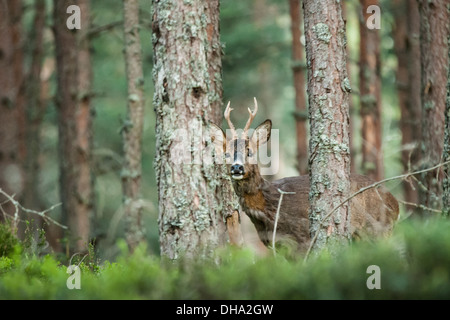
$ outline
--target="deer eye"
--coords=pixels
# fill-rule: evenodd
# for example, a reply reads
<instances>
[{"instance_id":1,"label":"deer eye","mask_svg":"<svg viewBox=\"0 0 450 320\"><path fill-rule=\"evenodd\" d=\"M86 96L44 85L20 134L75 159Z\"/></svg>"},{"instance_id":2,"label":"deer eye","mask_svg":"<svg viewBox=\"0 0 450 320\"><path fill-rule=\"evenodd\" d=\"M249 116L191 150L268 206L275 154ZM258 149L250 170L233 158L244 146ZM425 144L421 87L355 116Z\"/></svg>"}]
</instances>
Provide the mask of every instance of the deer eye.
<instances>
[{"instance_id":1,"label":"deer eye","mask_svg":"<svg viewBox=\"0 0 450 320\"><path fill-rule=\"evenodd\" d=\"M226 154L225 152L225 157L228 158L230 158L230 154L227 152Z\"/></svg>"},{"instance_id":2,"label":"deer eye","mask_svg":"<svg viewBox=\"0 0 450 320\"><path fill-rule=\"evenodd\" d=\"M253 155L253 154L250 149L247 149L247 155L248 157L252 157Z\"/></svg>"}]
</instances>

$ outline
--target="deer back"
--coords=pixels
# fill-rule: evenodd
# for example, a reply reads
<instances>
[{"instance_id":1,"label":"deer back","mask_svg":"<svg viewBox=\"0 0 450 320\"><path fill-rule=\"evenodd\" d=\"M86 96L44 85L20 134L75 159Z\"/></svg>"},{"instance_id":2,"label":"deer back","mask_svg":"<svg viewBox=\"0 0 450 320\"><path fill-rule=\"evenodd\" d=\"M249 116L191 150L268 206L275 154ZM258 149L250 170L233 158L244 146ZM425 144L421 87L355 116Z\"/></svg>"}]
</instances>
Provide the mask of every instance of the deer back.
<instances>
[{"instance_id":1,"label":"deer back","mask_svg":"<svg viewBox=\"0 0 450 320\"><path fill-rule=\"evenodd\" d=\"M280 209L280 213L276 231L277 239L291 240L297 243L300 251L305 251L309 247L310 239L309 200L308 201L310 187L308 175L284 178L273 182L264 181L261 187L261 196L253 196L248 198L245 194L241 198L241 204L244 210L254 224L260 238L265 245L270 245L277 208L280 195L278 189L287 192L296 192L291 195L284 195ZM392 194L383 187L379 187L366 190L349 201L350 207L350 232L353 238L362 238L389 235L398 216L399 209L398 203ZM360 175L351 175L351 194L373 183L370 178ZM264 207L260 207L263 201ZM258 202L255 201L262 196Z\"/></svg>"}]
</instances>

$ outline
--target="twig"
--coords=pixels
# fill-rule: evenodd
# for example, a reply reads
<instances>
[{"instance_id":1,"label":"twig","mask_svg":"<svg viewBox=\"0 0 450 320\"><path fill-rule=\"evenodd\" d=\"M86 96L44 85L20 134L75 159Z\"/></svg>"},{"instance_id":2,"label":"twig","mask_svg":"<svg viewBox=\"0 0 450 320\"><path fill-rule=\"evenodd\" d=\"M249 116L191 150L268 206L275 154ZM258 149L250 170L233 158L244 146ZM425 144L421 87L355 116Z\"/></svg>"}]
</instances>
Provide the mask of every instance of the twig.
<instances>
[{"instance_id":1,"label":"twig","mask_svg":"<svg viewBox=\"0 0 450 320\"><path fill-rule=\"evenodd\" d=\"M421 209L437 213L441 213L442 211L427 207L421 204L418 204L397 199L398 202L403 204L405 205L409 205L414 206Z\"/></svg>"},{"instance_id":2,"label":"twig","mask_svg":"<svg viewBox=\"0 0 450 320\"><path fill-rule=\"evenodd\" d=\"M40 212L35 210L25 208L16 200L15 199L0 188L0 193L6 197L14 206L15 207L14 218L14 227L17 227L16 224L18 220L18 213L20 208L22 211L30 213L35 214L41 217L45 220L50 222L64 229L68 229L68 227L64 225L63 225L49 217L45 215L47 213L51 211L55 208L61 205L61 203L56 204L45 210ZM3 213L5 213L3 210L2 208Z\"/></svg>"},{"instance_id":3,"label":"twig","mask_svg":"<svg viewBox=\"0 0 450 320\"><path fill-rule=\"evenodd\" d=\"M280 194L277 210L274 223L274 229L272 239L272 248L274 256L276 256L275 243L277 226L278 222L281 205L284 193L285 194L295 194L295 192L287 192L281 190L281 189L277 189Z\"/></svg>"},{"instance_id":4,"label":"twig","mask_svg":"<svg viewBox=\"0 0 450 320\"><path fill-rule=\"evenodd\" d=\"M108 24L96 27L89 30L88 34L89 38L92 38L99 35L102 32L110 30L123 24L123 20L119 20L121 21L115 21Z\"/></svg>"},{"instance_id":5,"label":"twig","mask_svg":"<svg viewBox=\"0 0 450 320\"><path fill-rule=\"evenodd\" d=\"M396 176L382 180L381 180L370 185L360 189L356 192L350 196L345 199L340 203L336 206L327 214L324 217L320 222L317 230L314 236L311 240L310 245L305 255L304 261L306 262L313 246L319 234L320 229L325 221L344 204L359 194L364 192L370 189L390 181L400 179L404 179L414 175L434 170L450 163L450 161L446 161L430 168L425 169Z\"/></svg>"}]
</instances>

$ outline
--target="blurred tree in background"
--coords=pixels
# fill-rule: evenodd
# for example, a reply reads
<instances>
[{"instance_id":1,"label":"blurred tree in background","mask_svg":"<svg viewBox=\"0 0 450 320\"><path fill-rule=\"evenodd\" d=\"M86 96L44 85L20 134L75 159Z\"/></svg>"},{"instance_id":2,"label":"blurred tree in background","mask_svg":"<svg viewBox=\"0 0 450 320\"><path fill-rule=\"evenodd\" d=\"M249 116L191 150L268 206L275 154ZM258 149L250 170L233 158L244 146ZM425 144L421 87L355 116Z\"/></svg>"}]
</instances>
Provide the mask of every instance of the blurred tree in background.
<instances>
[{"instance_id":1,"label":"blurred tree in background","mask_svg":"<svg viewBox=\"0 0 450 320\"><path fill-rule=\"evenodd\" d=\"M133 249L145 239L143 227L142 218L143 203L141 198L142 164L142 138L143 124L145 115L144 110L145 103L143 86L144 86L141 43L139 35L140 26L139 15L139 0L123 1L124 21L124 40L125 62L126 67L128 91L127 104L127 117L123 125L122 130L124 155L123 168L121 174L123 190L123 204L124 208L126 237L129 247Z\"/></svg>"},{"instance_id":2,"label":"blurred tree in background","mask_svg":"<svg viewBox=\"0 0 450 320\"><path fill-rule=\"evenodd\" d=\"M70 29L67 26L68 13L72 13L76 19L76 12L70 12L69 6L73 3L69 0L61 1L56 0L54 4L54 23L57 83L55 102L58 115L58 142L60 197L62 204L62 222L67 225L69 231L67 244L71 252L86 252L90 241L91 219L95 210L94 187L94 178L92 170L92 143L93 139L91 102L92 90L92 71L89 36L90 20L90 7L89 0L82 0L77 3L82 14L78 16L81 26L80 30Z\"/></svg>"},{"instance_id":3,"label":"blurred tree in background","mask_svg":"<svg viewBox=\"0 0 450 320\"><path fill-rule=\"evenodd\" d=\"M1 110L0 125L0 188L10 194L14 194L18 197L22 196L24 185L24 175L22 167L23 155L23 135L24 125L23 121L24 117L23 48L21 44L22 38L22 28L21 21L23 12L21 3L10 1L0 1L0 65L2 72L0 72L0 106ZM5 201L5 197L1 196L0 201L3 204L5 212L12 214L14 210L11 204ZM19 225L15 224L12 228L16 229Z\"/></svg>"},{"instance_id":4,"label":"blurred tree in background","mask_svg":"<svg viewBox=\"0 0 450 320\"><path fill-rule=\"evenodd\" d=\"M397 0L392 2L392 7L391 11L394 18L394 23L392 32L394 41L394 48L398 63L396 75L396 85L398 93L398 102L401 112L400 127L402 134L402 161L404 173L416 168L420 157L419 143L421 138L421 89L420 42L420 19L417 0ZM409 179L408 182L403 184L405 201L411 203L417 203L418 199L418 185L414 179ZM415 210L415 207L408 206L408 210Z\"/></svg>"},{"instance_id":5,"label":"blurred tree in background","mask_svg":"<svg viewBox=\"0 0 450 320\"><path fill-rule=\"evenodd\" d=\"M304 54L305 49L301 42L302 36L303 23L301 5L302 4L300 0L289 0L289 10L291 18L292 50L292 58L293 80L295 95L295 111L294 115L296 122L297 157L297 168L300 174L308 174L308 138L307 125L308 115L306 101L305 75L306 65L304 60L305 52Z\"/></svg>"},{"instance_id":6,"label":"blurred tree in background","mask_svg":"<svg viewBox=\"0 0 450 320\"><path fill-rule=\"evenodd\" d=\"M360 14L359 19L360 43L359 48L359 85L361 126L362 144L362 170L363 174L368 176L375 180L382 180L384 175L382 140L382 121L381 116L382 112L381 95L381 76L380 33L376 26L376 22L381 22L381 14L377 15L377 10L372 8L379 8L379 0L360 0L360 5L359 10Z\"/></svg>"}]
</instances>

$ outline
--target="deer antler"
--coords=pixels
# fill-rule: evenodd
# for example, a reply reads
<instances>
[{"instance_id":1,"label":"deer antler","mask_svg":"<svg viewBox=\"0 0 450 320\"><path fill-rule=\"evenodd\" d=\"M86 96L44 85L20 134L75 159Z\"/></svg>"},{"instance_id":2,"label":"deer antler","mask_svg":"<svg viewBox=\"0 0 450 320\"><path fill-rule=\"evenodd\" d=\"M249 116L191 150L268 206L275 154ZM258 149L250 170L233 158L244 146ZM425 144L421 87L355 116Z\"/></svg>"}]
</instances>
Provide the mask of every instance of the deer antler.
<instances>
[{"instance_id":1,"label":"deer antler","mask_svg":"<svg viewBox=\"0 0 450 320\"><path fill-rule=\"evenodd\" d=\"M254 111L252 112L249 107L248 110L249 114L249 118L244 129L243 135L244 137L247 136L248 131L252 122L255 117L258 110L258 106L256 98L254 98Z\"/></svg>"},{"instance_id":2,"label":"deer antler","mask_svg":"<svg viewBox=\"0 0 450 320\"><path fill-rule=\"evenodd\" d=\"M230 101L229 101L225 110L224 115L224 116L227 121L229 127L232 133L232 138L235 139L237 138L237 136L235 128L231 121L230 116L230 114L233 109L231 108L230 107Z\"/></svg>"}]
</instances>

